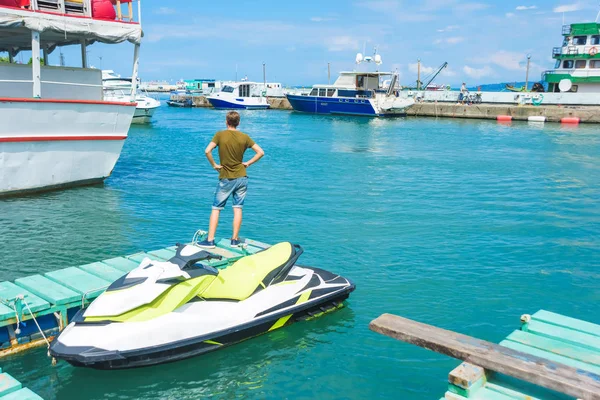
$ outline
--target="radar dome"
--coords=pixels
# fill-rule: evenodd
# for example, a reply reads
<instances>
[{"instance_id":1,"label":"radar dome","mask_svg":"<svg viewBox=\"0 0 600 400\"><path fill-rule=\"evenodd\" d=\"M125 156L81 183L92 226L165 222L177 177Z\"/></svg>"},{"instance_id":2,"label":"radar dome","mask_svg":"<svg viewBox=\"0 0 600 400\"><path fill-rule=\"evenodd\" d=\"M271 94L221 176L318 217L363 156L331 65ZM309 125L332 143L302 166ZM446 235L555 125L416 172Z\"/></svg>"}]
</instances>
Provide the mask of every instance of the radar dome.
<instances>
[{"instance_id":1,"label":"radar dome","mask_svg":"<svg viewBox=\"0 0 600 400\"><path fill-rule=\"evenodd\" d=\"M356 58L356 63L358 64L362 62L363 61L363 57L362 53L357 53Z\"/></svg>"},{"instance_id":2,"label":"radar dome","mask_svg":"<svg viewBox=\"0 0 600 400\"><path fill-rule=\"evenodd\" d=\"M383 64L382 63L382 59L380 55L378 54L377 54L374 56L374 60L377 65Z\"/></svg>"}]
</instances>

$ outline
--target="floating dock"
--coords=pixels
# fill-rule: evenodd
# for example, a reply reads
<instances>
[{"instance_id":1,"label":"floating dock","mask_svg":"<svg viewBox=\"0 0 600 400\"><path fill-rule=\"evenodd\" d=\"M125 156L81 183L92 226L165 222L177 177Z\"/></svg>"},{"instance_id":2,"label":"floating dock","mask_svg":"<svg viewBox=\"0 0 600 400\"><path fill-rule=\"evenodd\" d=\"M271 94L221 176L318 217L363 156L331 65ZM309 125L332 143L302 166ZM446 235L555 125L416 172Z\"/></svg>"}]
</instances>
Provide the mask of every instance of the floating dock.
<instances>
[{"instance_id":1,"label":"floating dock","mask_svg":"<svg viewBox=\"0 0 600 400\"><path fill-rule=\"evenodd\" d=\"M2 371L2 368L0 368L0 400L43 400L42 398L27 388L23 388L21 383L9 374Z\"/></svg>"},{"instance_id":2,"label":"floating dock","mask_svg":"<svg viewBox=\"0 0 600 400\"><path fill-rule=\"evenodd\" d=\"M138 266L141 261L147 257L153 260L165 261L175 256L175 246L147 252L140 252L126 256L113 258L80 266L74 266L42 274L38 274L17 279L13 282L0 282L0 358L4 356L38 346L47 345L68 324L70 319L81 309L101 294L114 281ZM211 260L204 263L217 268L224 268L242 257L252 254L269 247L269 245L248 239L243 239L244 245L240 248L231 247L229 239L216 240L216 248L206 250L210 253L221 256L222 260Z\"/></svg>"},{"instance_id":3,"label":"floating dock","mask_svg":"<svg viewBox=\"0 0 600 400\"><path fill-rule=\"evenodd\" d=\"M514 105L485 103L466 105L452 103L434 102L417 103L407 110L407 116L424 117L438 117L453 118L476 119L489 119L503 121L541 121L542 119L549 122L560 122L571 121L575 118L582 123L600 123L600 106L548 106Z\"/></svg>"},{"instance_id":4,"label":"floating dock","mask_svg":"<svg viewBox=\"0 0 600 400\"><path fill-rule=\"evenodd\" d=\"M514 331L498 345L389 314L384 314L370 323L370 330L466 361L450 372L448 389L442 400L488 399L493 400L551 400L568 398L564 395L580 399L600 399L600 325L541 310L534 314L521 316L521 328Z\"/></svg>"},{"instance_id":5,"label":"floating dock","mask_svg":"<svg viewBox=\"0 0 600 400\"><path fill-rule=\"evenodd\" d=\"M205 96L183 95L179 95L173 94L169 97L171 101L178 101L183 102L189 99L193 100L192 101L193 107L212 107L212 106ZM283 97L267 97L267 101L270 105L270 109L289 110L293 109L287 98Z\"/></svg>"}]
</instances>

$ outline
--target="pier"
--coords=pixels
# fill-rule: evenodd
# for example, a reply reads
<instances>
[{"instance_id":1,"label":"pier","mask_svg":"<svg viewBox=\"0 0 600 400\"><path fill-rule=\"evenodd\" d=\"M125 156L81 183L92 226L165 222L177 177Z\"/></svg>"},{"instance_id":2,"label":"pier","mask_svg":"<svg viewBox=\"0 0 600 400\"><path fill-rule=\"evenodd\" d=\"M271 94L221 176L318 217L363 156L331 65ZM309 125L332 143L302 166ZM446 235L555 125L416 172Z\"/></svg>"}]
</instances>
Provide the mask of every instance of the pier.
<instances>
[{"instance_id":1,"label":"pier","mask_svg":"<svg viewBox=\"0 0 600 400\"><path fill-rule=\"evenodd\" d=\"M450 373L448 390L442 400L487 399L507 400L512 399L555 399L551 391L562 393L583 400L600 399L600 325L541 310L534 314L521 316L521 328L516 330L503 340L499 345L390 314L383 314L369 324L370 329L381 334L465 361ZM521 381L517 386L504 384L498 374L512 377ZM551 390L546 392L548 396L534 392L536 386Z\"/></svg>"},{"instance_id":2,"label":"pier","mask_svg":"<svg viewBox=\"0 0 600 400\"><path fill-rule=\"evenodd\" d=\"M212 106L205 96L181 95L173 94L169 97L171 101L179 101L183 102L189 99L193 100L192 101L193 107L212 107ZM292 110L291 104L289 102L285 97L267 97L267 101L269 104L271 109L286 110Z\"/></svg>"},{"instance_id":3,"label":"pier","mask_svg":"<svg viewBox=\"0 0 600 400\"><path fill-rule=\"evenodd\" d=\"M16 379L8 373L2 371L2 368L0 368L0 400L41 400L43 399L28 388L23 388L22 384Z\"/></svg>"},{"instance_id":4,"label":"pier","mask_svg":"<svg viewBox=\"0 0 600 400\"><path fill-rule=\"evenodd\" d=\"M497 104L487 103L464 105L454 103L436 102L422 102L414 105L407 110L407 115L417 117L435 117L496 120L504 118L505 121L527 121L533 119L540 121L557 122L565 121L565 119L578 118L581 123L600 123L600 108L597 106L555 106L551 105L543 106Z\"/></svg>"},{"instance_id":5,"label":"pier","mask_svg":"<svg viewBox=\"0 0 600 400\"><path fill-rule=\"evenodd\" d=\"M89 264L65 268L43 274L38 274L17 279L13 282L0 282L0 358L38 346L48 345L51 340L67 326L70 320L81 308L86 306L103 292L114 281L137 267L146 256L152 260L165 261L174 256L176 245L166 248L103 260ZM241 258L269 247L269 245L248 239L243 240L244 246L240 248L231 247L229 240L221 239L215 241L216 247L207 252L221 256L222 260L211 260L204 263L217 268L224 268Z\"/></svg>"}]
</instances>

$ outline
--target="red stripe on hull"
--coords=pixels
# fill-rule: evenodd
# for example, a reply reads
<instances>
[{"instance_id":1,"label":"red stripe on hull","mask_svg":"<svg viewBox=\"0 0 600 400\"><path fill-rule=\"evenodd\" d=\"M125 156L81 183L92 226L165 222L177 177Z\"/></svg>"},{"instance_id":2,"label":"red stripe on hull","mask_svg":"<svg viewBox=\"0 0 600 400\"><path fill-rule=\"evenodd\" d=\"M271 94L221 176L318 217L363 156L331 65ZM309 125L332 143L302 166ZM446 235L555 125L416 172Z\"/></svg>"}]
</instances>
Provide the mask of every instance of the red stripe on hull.
<instances>
[{"instance_id":1,"label":"red stripe on hull","mask_svg":"<svg viewBox=\"0 0 600 400\"><path fill-rule=\"evenodd\" d=\"M12 137L4 138L0 137L0 143L5 142L34 142L57 141L92 141L99 140L97 141L118 140L125 140L128 136L49 136L45 137Z\"/></svg>"},{"instance_id":2,"label":"red stripe on hull","mask_svg":"<svg viewBox=\"0 0 600 400\"><path fill-rule=\"evenodd\" d=\"M45 99L23 98L8 98L0 97L0 102L19 102L42 103L56 103L79 104L88 104L109 105L130 106L134 107L137 106L137 102L120 102L106 101L84 100L58 99Z\"/></svg>"}]
</instances>

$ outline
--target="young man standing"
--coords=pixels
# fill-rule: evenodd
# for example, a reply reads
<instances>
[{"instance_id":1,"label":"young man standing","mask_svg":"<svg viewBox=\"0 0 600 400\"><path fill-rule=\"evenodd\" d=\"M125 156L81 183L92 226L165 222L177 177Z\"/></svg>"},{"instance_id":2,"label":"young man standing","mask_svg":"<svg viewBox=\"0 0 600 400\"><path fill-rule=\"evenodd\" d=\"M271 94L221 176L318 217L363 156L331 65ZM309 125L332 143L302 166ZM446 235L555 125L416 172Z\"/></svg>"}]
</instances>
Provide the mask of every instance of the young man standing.
<instances>
[{"instance_id":1,"label":"young man standing","mask_svg":"<svg viewBox=\"0 0 600 400\"><path fill-rule=\"evenodd\" d=\"M233 232L230 245L236 247L240 245L239 234L242 221L242 209L247 190L248 177L245 170L264 156L264 151L246 134L237 129L240 121L239 113L232 111L226 114L226 123L227 129L217 132L205 150L205 154L212 167L219 172L219 182L216 189L209 225L208 238L197 245L207 248L215 248L214 240L221 210L224 208L229 197L233 196ZM256 153L248 162L243 162L244 153L249 147ZM215 162L211 152L218 146L220 165Z\"/></svg>"}]
</instances>

